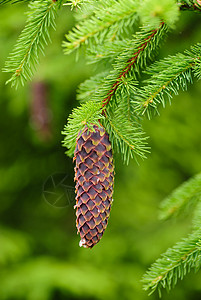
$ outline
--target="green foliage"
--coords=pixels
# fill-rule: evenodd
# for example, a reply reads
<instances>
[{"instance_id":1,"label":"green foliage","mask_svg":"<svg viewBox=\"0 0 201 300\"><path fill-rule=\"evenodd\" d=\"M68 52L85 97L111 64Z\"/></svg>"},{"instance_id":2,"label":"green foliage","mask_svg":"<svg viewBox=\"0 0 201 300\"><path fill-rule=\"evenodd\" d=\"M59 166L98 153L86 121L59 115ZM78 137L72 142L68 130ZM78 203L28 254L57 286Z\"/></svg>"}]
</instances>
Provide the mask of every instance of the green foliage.
<instances>
[{"instance_id":1,"label":"green foliage","mask_svg":"<svg viewBox=\"0 0 201 300\"><path fill-rule=\"evenodd\" d=\"M176 21L178 20L179 16L179 7L175 0L160 0L154 1L150 0L146 0L141 2L138 11L139 15L141 19L142 23L148 24L153 28L158 27L160 24L161 20L167 24L168 26L173 27Z\"/></svg>"},{"instance_id":2,"label":"green foliage","mask_svg":"<svg viewBox=\"0 0 201 300\"><path fill-rule=\"evenodd\" d=\"M107 31L103 32L103 36L97 28L93 33L92 28L96 28L94 14L83 22L66 37L69 41L65 44L68 53L77 48L83 43L88 42L88 52L91 63L104 62L107 66L103 72L90 78L80 85L78 92L78 99L82 101L88 101L84 107L82 106L74 112L74 117L69 120L64 132L66 136L64 144L71 151L67 154L72 154L75 147L75 141L85 115L88 116L93 104L98 105L98 112L102 106L101 122L109 134L113 149L121 153L124 161L128 163L130 157L132 158L137 154L144 158L147 151L146 141L138 117L146 112L149 118L152 110L157 111L157 106L161 103L165 106L166 97L170 100L173 94L177 94L179 89L186 90L187 84L192 82L192 72L199 78L200 71L199 44L187 52L166 58L153 64L147 69L147 65L152 60L168 29L168 24L171 28L178 17L178 7L174 1L165 4L157 17L139 32L129 39L116 40L112 43L108 40ZM199 269L200 265L200 230L193 233L187 238L168 250L151 268L145 275L143 279L145 289L151 289L151 293L158 289L160 295L162 288L170 289L176 285L178 279L182 279L192 268ZM189 204L192 199L196 199L196 187L199 188L199 181L195 183L191 182L182 187L166 200L164 207L166 214L178 211L187 206L189 211ZM143 69L149 77L140 88L138 81ZM142 6L139 14L146 23L150 17ZM199 212L194 218L195 228L198 228L199 220ZM98 122L98 117L93 115L89 122ZM153 16L153 11L159 3L154 1L151 13ZM159 28L150 31L150 26L158 24ZM86 32L87 24L91 24L90 30ZM93 22L89 23L90 17Z\"/></svg>"},{"instance_id":3,"label":"green foliage","mask_svg":"<svg viewBox=\"0 0 201 300\"><path fill-rule=\"evenodd\" d=\"M19 206L19 198L23 203L23 215L28 217L23 224L25 232L30 230L37 241L36 250L37 259L26 258L29 248L25 233L19 238L0 239L6 246L0 253L3 262L12 261L10 251L11 247L17 262L25 257L25 261L18 265L12 266L9 270L3 269L0 273L0 293L6 299L18 298L35 299L50 299L53 292L59 290L67 297L83 298L83 289L87 298L102 299L133 299L133 292L137 292L139 299L145 299L135 285L144 268L157 254L155 248L159 250L157 233L150 228L150 221L155 224L155 201L171 190L174 182L178 179L189 177L200 169L199 159L200 153L199 144L194 146L189 123L180 124L180 114L174 128L181 126L181 132L190 132L188 137L190 141L183 143L182 153L175 152L173 156L171 131L175 118L167 116L163 133L155 120L155 125L147 125L152 136L158 141L155 152L159 153L157 158L153 156L153 163L149 162L142 166L142 173L135 167L135 174L132 165L118 173L116 187L120 205L116 205L115 225L111 234L105 238L105 245L90 253L78 252L74 244L74 234L71 219L72 211L67 218L65 213L50 210L43 204L35 202L40 198L41 188L38 195L38 186L42 186L45 178L56 168L65 166L66 160L57 159L58 139L48 156L46 148L42 155L38 149L40 160L31 158L28 164L19 159L15 162L18 151L14 151L12 164L1 169L2 179L0 188L14 191L11 198ZM200 43L181 54L172 55L151 64L156 57L160 46L164 44L165 37L177 20L178 16L182 18L178 11L187 9L200 12L199 4L195 1L179 1L176 6L175 1L138 1L112 0L96 1L88 0L65 3L77 8L76 12L78 23L66 36L68 40L63 43L67 54L85 45L90 63L97 63L97 73L80 85L77 98L83 102L78 108L74 109L63 132L65 136L64 143L68 155L72 156L75 148L77 136L86 124L103 124L108 132L115 152L120 152L125 162L137 154L144 158L148 150L144 133L141 124L142 118L146 113L149 117L157 110L159 104L165 105L180 89L186 90L188 84L192 82L192 77L201 78ZM197 270L200 266L200 218L199 175L172 193L164 203L162 217L168 217L187 208L189 213L191 203L196 204L193 221L195 231L186 238L167 251L151 268L144 277L145 289L160 290L165 286L169 291L176 283L178 278L182 279L184 275L193 268ZM6 72L12 72L11 83L16 86L30 78L38 62L38 54L43 51L44 46L49 39L49 29L54 26L55 15L62 2L42 1L35 0L29 6L28 21L6 66ZM66 100L66 88L73 86L71 79L75 75L76 84L85 78L78 78L81 68L81 64L72 68L72 58L68 58L67 68L64 60L59 60L65 68L56 73L60 80L55 85L53 94L59 98L60 92ZM27 123L23 123L18 138L26 149L25 153L36 153L36 148L33 141L25 142L21 134ZM21 220L16 214L16 207L4 199L3 217L7 207L12 207L13 213L11 219L19 218L16 222L19 226ZM67 106L65 100L61 106L56 100L56 113L64 119L64 110ZM19 173L11 189L9 184L12 173ZM181 163L185 166L190 155L193 162L187 172ZM170 233L177 239L179 234L184 234L186 226L175 234L174 229ZM167 246L167 238L165 234L160 239L163 248ZM16 195L20 190L26 195L26 201ZM140 17L142 22L149 23L142 26L141 30L137 30ZM7 141L7 154L14 147ZM195 136L200 136L196 129L200 127L198 122L194 128ZM164 138L169 141L169 148L163 145ZM50 214L53 220L46 223L46 219ZM185 103L181 102L182 112L186 109ZM61 128L61 124L51 124L55 128ZM117 155L117 170L121 168ZM69 74L64 76L65 69L70 69ZM192 104L191 108L196 113L196 105ZM67 166L72 174L71 161ZM191 19L193 31L197 27ZM40 255L48 252L48 258ZM54 64L59 65L53 55ZM142 177L141 184L135 183ZM197 121L191 119L190 125ZM31 186L32 195L28 194ZM177 170L174 161L179 165ZM34 222L39 218L41 223ZM66 256L70 260L66 264ZM133 277L133 269L137 275ZM78 73L73 75L73 69ZM68 106L73 106L69 100ZM188 153L182 157L183 152ZM178 177L171 175L177 173ZM163 176L169 180L163 180ZM65 258L60 262L61 257Z\"/></svg>"},{"instance_id":4,"label":"green foliage","mask_svg":"<svg viewBox=\"0 0 201 300\"><path fill-rule=\"evenodd\" d=\"M101 44L107 40L113 41L115 38L119 38L123 32L128 31L128 29L133 27L134 23L136 20L136 11L138 4L138 0L120 0L118 1L110 0L108 6L106 0L105 5L97 5L94 10L94 14L90 18L83 21L76 27L66 35L67 42L64 42L63 45L65 49L65 53L68 54L83 45L90 47L91 43L96 43Z\"/></svg>"},{"instance_id":5,"label":"green foliage","mask_svg":"<svg viewBox=\"0 0 201 300\"><path fill-rule=\"evenodd\" d=\"M157 106L160 102L165 106L165 96L170 99L173 93L177 94L178 88L187 89L187 82L192 82L191 73L192 69L195 64L195 56L185 55L179 54L155 63L151 67L146 70L147 66L154 58L158 49L169 29L175 22L178 18L178 4L173 0L158 3L160 2L156 1L152 2L147 1L143 2L140 9L134 9L136 18L146 16L146 11L150 12L149 5L151 5L153 10L160 8L160 13L155 14L152 10L148 17L153 19L154 29L150 30L151 20L144 21L149 24L134 35L127 39L121 28L118 17L121 16L122 23L128 30L129 37L129 24L124 24L125 19L122 10L129 9L129 5L118 9L119 1L114 3L110 2L110 6L97 5L93 13L89 13L89 17L79 23L67 36L68 42L64 42L67 54L78 48L83 44L86 44L90 62L94 63L101 62L106 64L105 71L95 76L80 85L78 92L78 100L90 101L102 104L107 111L105 120L110 134L111 142L122 155L124 161L128 162L130 157L133 157L133 149L136 149L136 153L140 156L144 157L144 145L141 138L136 140L136 132L143 137L143 131L136 121L136 116L144 115L145 111L150 118L152 109L157 110ZM136 87L138 81L144 68L151 78L145 81L144 85L140 89ZM122 130L121 134L117 135L119 129L115 131L113 116L118 116L117 120ZM112 16L111 20L120 30L115 29L117 33L114 36L113 25L107 21L108 13ZM130 118L129 113L131 114L134 121L131 126L126 119ZM127 86L126 93L122 88L125 84ZM128 133L128 126L133 129ZM127 17L130 22L132 17ZM112 44L109 35L112 36ZM123 116L120 123L120 115ZM130 140L126 139L129 134ZM108 124L114 124L110 127ZM117 106L121 103L121 107ZM70 130L67 131L71 135Z\"/></svg>"},{"instance_id":6,"label":"green foliage","mask_svg":"<svg viewBox=\"0 0 201 300\"><path fill-rule=\"evenodd\" d=\"M102 104L104 118L101 119L110 136L113 148L122 154L124 161L128 162L130 158L137 154L143 157L147 149L138 117L146 112L149 118L153 110L157 112L157 107L160 103L165 106L166 98L171 99L173 94L178 94L179 89L187 90L187 83L192 83L192 71L198 79L200 75L200 48L199 44L184 53L169 57L154 63L147 69L147 64L151 61L169 28L173 26L178 19L179 13L178 6L175 1L154 1L144 1L137 12L144 23L149 23L140 32L135 34L132 39L128 39L117 37L113 44L109 40L104 26L100 26L99 20L94 15L82 23L67 36L68 42L63 44L67 49L66 54L78 48L83 43L88 42L88 53L92 63L103 62L109 65L108 73L102 73L93 77L79 87L79 100L87 100L93 103ZM187 238L168 250L151 268L144 277L145 289L151 289L152 293L157 289L161 294L161 287L169 290L176 285L178 278L182 279L192 268L198 269L200 265L200 230L193 233ZM164 202L166 215L180 210L190 202L192 198L195 199L199 185L199 177L183 186ZM141 87L137 87L139 78L143 69L145 74L150 77L143 82ZM70 126L72 127L73 121L66 128L66 133L71 136ZM88 32L86 24L91 25ZM102 34L100 28L104 29ZM113 34L112 30L108 31Z\"/></svg>"},{"instance_id":7,"label":"green foliage","mask_svg":"<svg viewBox=\"0 0 201 300\"><path fill-rule=\"evenodd\" d=\"M180 6L180 10L191 10L197 12L195 11L199 12L201 8L201 6L198 0L181 0L183 1L178 1L178 3Z\"/></svg>"},{"instance_id":8,"label":"green foliage","mask_svg":"<svg viewBox=\"0 0 201 300\"><path fill-rule=\"evenodd\" d=\"M158 112L157 108L160 103L165 107L166 100L167 98L170 102L173 94L177 95L179 90L179 89L186 90L188 86L188 83L192 83L192 70L194 74L199 80L201 76L200 55L201 51L199 42L196 46L192 46L190 51L186 51L185 54L178 53L178 54L174 56L170 56L160 61L156 62L144 72L152 77L144 81L144 86L138 92L134 101L135 109L138 114L147 114L150 119L153 111Z\"/></svg>"},{"instance_id":9,"label":"green foliage","mask_svg":"<svg viewBox=\"0 0 201 300\"><path fill-rule=\"evenodd\" d=\"M189 179L188 181L184 183L175 190L173 191L171 195L166 198L161 204L161 208L160 217L162 219L166 219L173 216L173 215L177 215L186 208L187 205L188 209L187 212L191 203L196 201L201 200L200 195L201 197L201 174L199 174L194 177Z\"/></svg>"},{"instance_id":10,"label":"green foliage","mask_svg":"<svg viewBox=\"0 0 201 300\"><path fill-rule=\"evenodd\" d=\"M183 279L184 277L193 267L196 272L201 266L201 231L199 230L191 234L187 238L182 241L177 243L174 247L167 250L152 266L143 277L144 289L146 290L151 289L152 294L157 288L160 296L161 296L161 289L165 288L169 291L173 287L174 287L179 279Z\"/></svg>"},{"instance_id":11,"label":"green foliage","mask_svg":"<svg viewBox=\"0 0 201 300\"><path fill-rule=\"evenodd\" d=\"M191 81L190 71L194 64L180 55L168 58L163 62L155 63L146 73L152 76L141 89L135 88L135 92L132 91L132 84L137 85L131 79L138 80L141 75L141 70L146 69L148 64L153 60L161 43L168 31L178 17L178 6L175 1L171 0L163 2L156 0L154 2L146 1L139 3L139 1L109 0L101 2L88 0L64 3L79 7L78 19L80 23L66 36L68 41L64 42L65 52L69 53L83 45L87 46L91 62L95 63L104 61L109 67L104 72L92 78L81 86L79 90L78 99L95 102L107 109L108 103L112 108L106 115L119 115L116 99L122 96L120 86L126 82L128 92L123 95L123 110L131 113L135 121L135 115L144 114L145 110L150 117L149 106L156 108L158 103L165 103L164 98L165 93L170 98L172 92L177 93L178 87L186 88L187 81ZM57 3L48 0L44 2L36 1L30 4L31 11L28 15L27 24L6 64L5 71L13 73L8 81L17 86L22 83L33 75L33 70L38 62L38 54L44 50L44 46L50 38L48 29L55 26L55 13L62 1ZM124 115L121 138L122 140L117 148L122 154L124 160L128 161L133 151L133 143L127 143L131 148L129 152L123 145L127 138L123 135L128 129L127 119L129 115ZM69 154L72 155L73 151L71 147L75 144L76 135L75 128L80 130L80 126L72 123L68 126L73 126L74 130L65 129L70 136L64 145L70 148ZM148 24L132 36L133 27L139 17ZM133 128L129 134L133 133L131 140L136 138L135 132L144 133L134 121ZM139 147L135 144L136 153L144 157L141 141L139 138ZM171 61L178 66L172 69L166 67ZM116 135L110 127L112 145ZM199 60L196 69L198 71ZM127 101L127 93L130 101ZM84 107L84 112L88 113Z\"/></svg>"},{"instance_id":12,"label":"green foliage","mask_svg":"<svg viewBox=\"0 0 201 300\"><path fill-rule=\"evenodd\" d=\"M201 61L200 57L201 53L201 43L197 43L195 46L191 47L191 51L187 51L188 56L190 56L193 60L192 68L195 76L196 77L199 79L201 79Z\"/></svg>"},{"instance_id":13,"label":"green foliage","mask_svg":"<svg viewBox=\"0 0 201 300\"><path fill-rule=\"evenodd\" d=\"M150 294L154 292L157 289L161 297L161 289L166 288L169 292L176 284L178 279L184 279L182 278L194 268L196 272L201 266L201 233L200 228L201 220L200 222L201 208L201 174L197 174L194 178L191 178L180 186L169 196L162 202L160 217L162 219L166 219L185 211L189 214L191 210L195 211L193 220L194 230L188 237L177 243L173 247L168 249L165 253L161 255L161 258L157 259L143 277L144 289L146 290L150 290Z\"/></svg>"},{"instance_id":14,"label":"green foliage","mask_svg":"<svg viewBox=\"0 0 201 300\"><path fill-rule=\"evenodd\" d=\"M49 30L51 27L55 28L55 16L58 5L51 0L46 0L42 2L40 1L35 1L29 4L30 11L27 13L28 17L26 27L22 32L15 46L13 51L10 55L5 65L4 71L12 74L10 79L6 83L11 82L12 86L18 87L20 83L22 84L33 76L33 70L35 70L38 63L39 57L39 52L44 53L44 48L50 40Z\"/></svg>"},{"instance_id":15,"label":"green foliage","mask_svg":"<svg viewBox=\"0 0 201 300\"><path fill-rule=\"evenodd\" d=\"M151 77L145 81L145 85L139 90L135 100L134 101L136 112L143 115L145 111L150 119L153 110L157 112L157 108L160 103L165 107L165 97L170 101L173 94L177 95L179 89L187 90L187 84L192 82L191 72L193 64L193 58L191 58L182 54L177 54L177 55L166 58L165 59L155 63L149 68L146 71L147 74L151 75Z\"/></svg>"},{"instance_id":16,"label":"green foliage","mask_svg":"<svg viewBox=\"0 0 201 300\"><path fill-rule=\"evenodd\" d=\"M94 76L89 79L85 80L84 82L80 84L77 93L77 99L80 101L86 101L90 99L101 87L104 82L104 78L107 76L107 72L103 72Z\"/></svg>"},{"instance_id":17,"label":"green foliage","mask_svg":"<svg viewBox=\"0 0 201 300\"><path fill-rule=\"evenodd\" d=\"M149 26L142 27L140 31L135 33L131 39L125 39L122 41L114 43L106 43L106 45L100 46L95 48L94 52L91 51L91 61L98 62L98 61L110 58L113 62L113 68L119 75L124 72L126 72L125 76L126 75L133 75L134 78L137 78L137 75L140 75L140 69L146 68L147 64L154 58L168 30L167 26L163 24L151 31ZM113 78L115 77L113 74Z\"/></svg>"},{"instance_id":18,"label":"green foliage","mask_svg":"<svg viewBox=\"0 0 201 300\"><path fill-rule=\"evenodd\" d=\"M64 140L64 146L68 148L67 154L70 156L73 156L76 144L76 139L78 135L79 132L83 129L86 124L89 126L93 123L94 124L99 125L99 121L102 117L101 112L101 105L90 101L81 105L79 108L74 109L71 115L69 116L68 121L68 126L65 127L63 133L66 136Z\"/></svg>"},{"instance_id":19,"label":"green foliage","mask_svg":"<svg viewBox=\"0 0 201 300\"><path fill-rule=\"evenodd\" d=\"M107 113L107 117L104 121L104 125L106 129L109 134L112 144L112 148L122 155L123 161L128 164L130 158L134 158L136 154L143 158L147 158L145 154L148 150L146 143L147 138L145 137L140 125L133 121L128 119L123 107L119 107L112 113Z\"/></svg>"},{"instance_id":20,"label":"green foliage","mask_svg":"<svg viewBox=\"0 0 201 300\"><path fill-rule=\"evenodd\" d=\"M83 100L89 100L94 103L102 103L103 108L109 103L105 120L105 125L110 135L110 139L116 150L122 154L123 160L128 163L129 159L134 157L134 153L144 158L146 150L144 133L139 125L139 122L135 122L134 110L134 106L132 106L132 98L137 92L135 81L140 74L140 70L147 65L148 61L153 59L152 51L156 51L167 30L167 28L163 23L159 28L150 31L148 27L144 27L140 32L136 33L132 40L124 41L119 45L118 50L119 55L116 58L117 51L109 50L103 54L97 56L102 58L100 59L108 58L108 56L113 56L114 62L112 66L112 69L108 75L104 73L99 74L82 84L78 92L78 99ZM71 132L73 132L70 126L67 134L74 140L74 146L76 135L72 136ZM131 114L134 121L130 120ZM90 104L88 108L90 114ZM69 123L66 128L72 124ZM64 145L69 146L66 142ZM83 115L87 112L85 111Z\"/></svg>"}]
</instances>

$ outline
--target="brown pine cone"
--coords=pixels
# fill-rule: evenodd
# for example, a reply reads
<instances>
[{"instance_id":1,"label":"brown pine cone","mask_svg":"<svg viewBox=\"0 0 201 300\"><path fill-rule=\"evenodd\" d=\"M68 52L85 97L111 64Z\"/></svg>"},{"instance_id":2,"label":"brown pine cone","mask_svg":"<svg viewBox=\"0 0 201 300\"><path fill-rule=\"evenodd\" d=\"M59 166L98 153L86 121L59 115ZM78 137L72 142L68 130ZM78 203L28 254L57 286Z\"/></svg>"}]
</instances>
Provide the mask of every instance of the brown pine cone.
<instances>
[{"instance_id":1,"label":"brown pine cone","mask_svg":"<svg viewBox=\"0 0 201 300\"><path fill-rule=\"evenodd\" d=\"M112 151L111 145L108 134L103 127L98 127L97 125L93 125L94 131L86 126L83 131L78 134L75 152L74 153L74 160L76 160L75 172L76 192L76 217L77 215L76 225L81 238L79 245L87 248L91 248L99 242L107 226L112 201L114 178L114 171Z\"/></svg>"}]
</instances>

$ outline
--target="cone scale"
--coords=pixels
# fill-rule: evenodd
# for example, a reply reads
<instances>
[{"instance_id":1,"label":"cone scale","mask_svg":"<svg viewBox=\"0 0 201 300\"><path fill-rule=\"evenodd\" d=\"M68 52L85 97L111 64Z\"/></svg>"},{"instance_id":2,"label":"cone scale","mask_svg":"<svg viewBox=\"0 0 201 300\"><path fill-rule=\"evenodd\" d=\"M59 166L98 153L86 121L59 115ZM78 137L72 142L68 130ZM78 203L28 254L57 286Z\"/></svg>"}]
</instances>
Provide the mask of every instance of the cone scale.
<instances>
[{"instance_id":1,"label":"cone scale","mask_svg":"<svg viewBox=\"0 0 201 300\"><path fill-rule=\"evenodd\" d=\"M75 168L75 180L76 184L75 188L76 194L76 204L74 208L76 209L76 219L77 233L80 234L81 239L79 245L87 248L91 248L99 242L107 226L111 208L113 192L114 176L114 170L112 149L108 134L101 125L100 129L97 125L93 125L93 130L85 126L84 130L78 134L78 137L76 141L76 148L74 154L74 159L76 163Z\"/></svg>"}]
</instances>

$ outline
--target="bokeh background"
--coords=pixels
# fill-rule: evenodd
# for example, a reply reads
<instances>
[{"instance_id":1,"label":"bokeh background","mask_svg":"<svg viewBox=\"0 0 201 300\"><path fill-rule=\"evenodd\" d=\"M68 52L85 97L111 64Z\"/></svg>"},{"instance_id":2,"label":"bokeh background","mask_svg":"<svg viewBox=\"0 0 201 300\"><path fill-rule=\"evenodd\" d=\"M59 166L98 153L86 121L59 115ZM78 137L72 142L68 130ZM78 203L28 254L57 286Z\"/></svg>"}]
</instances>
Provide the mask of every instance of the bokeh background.
<instances>
[{"instance_id":1,"label":"bokeh background","mask_svg":"<svg viewBox=\"0 0 201 300\"><path fill-rule=\"evenodd\" d=\"M57 23L57 31L52 33L52 43L48 46L45 57L41 57L41 62L32 82L17 91L4 83L10 76L0 71L0 300L13 300L17 299L40 300L86 299L90 300L109 299L124 299L151 300L158 299L157 293L149 297L147 292L143 291L141 281L142 275L154 260L163 252L191 231L191 221L190 216L164 222L158 220L159 203L176 187L190 177L201 171L201 129L200 125L201 107L201 82L194 80L194 84L185 92L173 97L172 104L160 109L160 115L151 120L144 120L143 125L150 139L151 153L145 161L139 161L139 166L134 160L127 166L122 163L119 156L115 155L116 169L114 201L108 227L100 243L91 250L78 247L79 238L76 234L74 204L73 179L74 173L72 160L65 155L65 149L61 146L63 128L67 118L73 107L77 106L76 91L77 85L93 74L94 68L86 63L83 55L76 63L75 55L65 56L61 46L64 35L74 24L73 13L66 7L59 12ZM27 6L23 4L0 6L0 68L4 66L5 61L25 23ZM175 30L170 34L160 51L159 58L182 51L200 40L201 32L201 16L190 12L183 12ZM201 299L201 271L196 274L191 273L169 294L163 291L163 299L192 300ZM55 187L63 178L65 187L59 186ZM46 195L44 190L56 193ZM64 196L58 199L64 191Z\"/></svg>"}]
</instances>

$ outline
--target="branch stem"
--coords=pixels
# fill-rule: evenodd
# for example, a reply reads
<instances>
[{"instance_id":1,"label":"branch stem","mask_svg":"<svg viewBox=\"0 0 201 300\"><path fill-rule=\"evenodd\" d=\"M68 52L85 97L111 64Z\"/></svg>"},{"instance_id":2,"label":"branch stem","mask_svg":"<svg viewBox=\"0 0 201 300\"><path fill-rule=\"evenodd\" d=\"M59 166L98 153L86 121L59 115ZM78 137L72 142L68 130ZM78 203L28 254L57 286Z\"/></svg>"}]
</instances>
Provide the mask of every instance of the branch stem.
<instances>
[{"instance_id":1,"label":"branch stem","mask_svg":"<svg viewBox=\"0 0 201 300\"><path fill-rule=\"evenodd\" d=\"M135 64L139 56L144 50L150 41L153 39L155 35L158 31L160 29L164 26L164 22L162 22L160 27L151 31L151 33L138 48L138 49L128 61L126 66L119 75L116 81L112 86L106 97L103 101L102 107L106 107L109 102L114 95L119 85L129 72L134 64Z\"/></svg>"}]
</instances>

